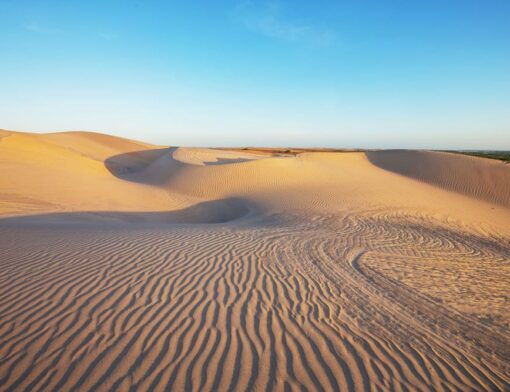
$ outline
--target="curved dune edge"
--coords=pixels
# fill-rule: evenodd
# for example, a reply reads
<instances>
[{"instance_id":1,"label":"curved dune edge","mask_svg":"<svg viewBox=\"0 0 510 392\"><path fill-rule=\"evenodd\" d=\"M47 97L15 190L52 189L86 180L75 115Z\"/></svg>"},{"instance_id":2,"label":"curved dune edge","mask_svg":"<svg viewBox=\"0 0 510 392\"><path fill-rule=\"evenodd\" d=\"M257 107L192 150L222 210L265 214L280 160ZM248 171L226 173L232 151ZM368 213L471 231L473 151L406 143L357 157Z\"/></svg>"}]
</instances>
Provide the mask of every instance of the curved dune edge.
<instances>
[{"instance_id":1,"label":"curved dune edge","mask_svg":"<svg viewBox=\"0 0 510 392\"><path fill-rule=\"evenodd\" d=\"M510 207L510 166L502 162L482 158L444 152L399 150L367 152L366 154L371 163L383 169L434 185L447 190L456 192L508 207Z\"/></svg>"},{"instance_id":2,"label":"curved dune edge","mask_svg":"<svg viewBox=\"0 0 510 392\"><path fill-rule=\"evenodd\" d=\"M176 160L183 163L201 166L208 165L220 165L247 162L265 158L265 156L248 152L239 152L224 150L201 148L178 148L173 152L172 157Z\"/></svg>"},{"instance_id":3,"label":"curved dune edge","mask_svg":"<svg viewBox=\"0 0 510 392\"><path fill-rule=\"evenodd\" d=\"M61 224L65 225L74 224L100 224L105 225L112 224L141 223L164 224L214 224L231 222L254 215L256 210L255 206L243 200L233 199L214 200L198 203L182 209L170 211L140 212L98 211L90 211L38 214L23 216L17 216L0 219L0 223L7 225L47 225Z\"/></svg>"},{"instance_id":4,"label":"curved dune edge","mask_svg":"<svg viewBox=\"0 0 510 392\"><path fill-rule=\"evenodd\" d=\"M510 318L508 292L510 285L510 209L495 200L457 191L455 187L431 185L376 166L364 153L301 153L295 156L266 156L262 159L246 159L245 153L157 146L92 133L40 135L0 132L0 279L0 384L3 390L334 390L507 390L510 386ZM440 160L440 170L453 171Z\"/></svg>"}]
</instances>

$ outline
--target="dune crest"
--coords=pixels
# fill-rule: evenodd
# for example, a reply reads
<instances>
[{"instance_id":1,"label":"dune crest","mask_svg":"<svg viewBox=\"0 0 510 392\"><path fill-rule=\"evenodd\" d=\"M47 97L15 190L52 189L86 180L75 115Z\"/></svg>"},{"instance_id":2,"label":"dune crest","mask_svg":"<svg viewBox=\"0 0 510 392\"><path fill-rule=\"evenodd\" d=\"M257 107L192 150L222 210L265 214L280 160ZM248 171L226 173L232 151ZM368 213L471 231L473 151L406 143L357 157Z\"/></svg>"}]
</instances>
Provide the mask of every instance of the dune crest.
<instances>
[{"instance_id":1,"label":"dune crest","mask_svg":"<svg viewBox=\"0 0 510 392\"><path fill-rule=\"evenodd\" d=\"M499 163L449 154L404 151L358 152L300 152L293 154L157 146L95 133L36 134L0 131L0 390L197 390L505 390L510 388L510 210L507 175Z\"/></svg>"},{"instance_id":2,"label":"dune crest","mask_svg":"<svg viewBox=\"0 0 510 392\"><path fill-rule=\"evenodd\" d=\"M443 152L423 151L398 150L394 151L384 151L368 152L367 156L374 165L393 172L453 191L505 206L510 208L510 166L503 162L476 157Z\"/></svg>"}]
</instances>

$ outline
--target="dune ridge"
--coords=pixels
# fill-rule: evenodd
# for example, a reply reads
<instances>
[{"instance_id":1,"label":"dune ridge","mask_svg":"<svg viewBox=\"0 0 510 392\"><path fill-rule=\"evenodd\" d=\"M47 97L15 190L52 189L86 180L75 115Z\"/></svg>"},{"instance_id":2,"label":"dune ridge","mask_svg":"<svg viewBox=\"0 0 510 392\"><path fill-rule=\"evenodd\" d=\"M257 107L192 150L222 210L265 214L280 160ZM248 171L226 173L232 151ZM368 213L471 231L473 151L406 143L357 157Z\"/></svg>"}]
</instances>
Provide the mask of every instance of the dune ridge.
<instances>
[{"instance_id":1,"label":"dune ridge","mask_svg":"<svg viewBox=\"0 0 510 392\"><path fill-rule=\"evenodd\" d=\"M437 165L435 153L387 152L307 152L286 156L247 152L155 146L92 133L39 135L4 132L0 134L0 384L2 390L176 390L505 390L510 388L510 213L501 184L484 193L475 193L479 177L485 186L503 173L481 159L471 162L476 177L463 180L463 159L458 164L441 155ZM419 175L396 166L401 161L420 167Z\"/></svg>"},{"instance_id":2,"label":"dune ridge","mask_svg":"<svg viewBox=\"0 0 510 392\"><path fill-rule=\"evenodd\" d=\"M378 167L444 188L495 203L510 207L510 171L508 166L505 162L477 157L444 152L428 151L396 150L388 150L386 151L376 151L367 153L369 160Z\"/></svg>"}]
</instances>

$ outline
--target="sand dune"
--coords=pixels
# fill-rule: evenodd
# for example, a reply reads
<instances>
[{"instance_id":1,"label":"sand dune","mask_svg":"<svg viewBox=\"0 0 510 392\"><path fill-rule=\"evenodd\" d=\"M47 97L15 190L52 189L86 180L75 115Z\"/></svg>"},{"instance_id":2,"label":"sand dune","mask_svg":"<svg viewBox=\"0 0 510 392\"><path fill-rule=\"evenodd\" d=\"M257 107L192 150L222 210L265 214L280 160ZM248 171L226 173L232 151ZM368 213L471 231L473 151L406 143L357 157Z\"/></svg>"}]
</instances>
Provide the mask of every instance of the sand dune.
<instances>
[{"instance_id":1,"label":"sand dune","mask_svg":"<svg viewBox=\"0 0 510 392\"><path fill-rule=\"evenodd\" d=\"M510 388L510 242L509 166L480 159L428 152L303 152L293 155L155 146L94 133L33 134L2 131L0 137L0 390L8 390L367 390L505 390Z\"/></svg>"},{"instance_id":2,"label":"sand dune","mask_svg":"<svg viewBox=\"0 0 510 392\"><path fill-rule=\"evenodd\" d=\"M369 160L374 164L384 169L451 190L495 203L510 207L510 171L506 163L499 161L464 155L442 152L399 150L401 151L379 151L367 153Z\"/></svg>"}]
</instances>

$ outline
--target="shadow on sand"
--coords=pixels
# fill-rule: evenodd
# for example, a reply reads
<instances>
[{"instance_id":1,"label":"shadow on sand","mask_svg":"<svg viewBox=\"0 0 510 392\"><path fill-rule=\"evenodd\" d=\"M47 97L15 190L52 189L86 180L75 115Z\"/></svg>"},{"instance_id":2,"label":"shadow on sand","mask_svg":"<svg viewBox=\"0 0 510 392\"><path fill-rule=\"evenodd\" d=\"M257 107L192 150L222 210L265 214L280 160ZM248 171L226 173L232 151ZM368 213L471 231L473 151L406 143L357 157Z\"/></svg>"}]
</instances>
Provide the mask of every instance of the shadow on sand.
<instances>
[{"instance_id":1,"label":"shadow on sand","mask_svg":"<svg viewBox=\"0 0 510 392\"><path fill-rule=\"evenodd\" d=\"M104 163L105 167L109 170L111 174L120 179L140 183L152 185L160 185L171 179L172 175L178 170L188 164L182 162L173 158L173 153L177 150L177 146L176 147L137 151L120 154L107 158ZM215 161L204 161L203 166L213 166L249 162L254 159L240 157L238 158L230 158L220 157Z\"/></svg>"},{"instance_id":2,"label":"shadow on sand","mask_svg":"<svg viewBox=\"0 0 510 392\"><path fill-rule=\"evenodd\" d=\"M183 209L172 211L137 212L102 211L88 211L38 214L4 218L0 219L0 225L11 225L15 226L32 225L45 225L102 224L117 224L136 223L159 224L214 224L231 222L253 214L256 210L255 206L243 199L237 198L224 199L202 202Z\"/></svg>"},{"instance_id":3,"label":"shadow on sand","mask_svg":"<svg viewBox=\"0 0 510 392\"><path fill-rule=\"evenodd\" d=\"M141 183L157 185L157 181L153 181L152 176L143 174L152 166L156 165L160 162L161 169L166 172L174 169L179 166L179 162L172 158L172 153L178 148L174 147L137 151L119 154L108 158L104 161L105 167L111 174L120 179Z\"/></svg>"},{"instance_id":4,"label":"shadow on sand","mask_svg":"<svg viewBox=\"0 0 510 392\"><path fill-rule=\"evenodd\" d=\"M239 163L250 162L257 159L258 158L217 158L217 160L215 161L203 161L204 165L208 166L221 165Z\"/></svg>"},{"instance_id":5,"label":"shadow on sand","mask_svg":"<svg viewBox=\"0 0 510 392\"><path fill-rule=\"evenodd\" d=\"M254 203L240 198L228 198L201 202L179 210L167 211L132 212L116 211L93 211L59 212L0 218L0 225L34 225L111 224L142 223L153 224L213 224L230 222L251 215L258 210ZM178 170L188 164L175 160L172 155L176 147L165 148L137 151L115 155L106 159L104 165L112 175L122 180L150 185L161 185L167 183ZM248 161L251 159L231 159L221 158L216 162L205 162L204 165L216 165Z\"/></svg>"}]
</instances>

